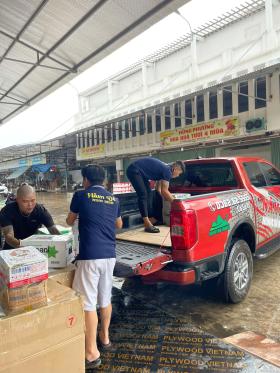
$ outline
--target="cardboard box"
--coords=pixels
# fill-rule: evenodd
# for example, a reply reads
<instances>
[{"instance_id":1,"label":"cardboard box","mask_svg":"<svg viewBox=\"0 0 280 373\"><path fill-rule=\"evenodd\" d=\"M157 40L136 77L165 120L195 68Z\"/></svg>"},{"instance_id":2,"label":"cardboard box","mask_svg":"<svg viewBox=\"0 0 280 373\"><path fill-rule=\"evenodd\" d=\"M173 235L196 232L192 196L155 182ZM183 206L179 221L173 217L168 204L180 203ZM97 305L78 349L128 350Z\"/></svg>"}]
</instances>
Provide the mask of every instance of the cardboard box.
<instances>
[{"instance_id":1,"label":"cardboard box","mask_svg":"<svg viewBox=\"0 0 280 373\"><path fill-rule=\"evenodd\" d=\"M30 284L35 282L39 282L48 278L48 262L46 259L46 257L39 252L33 247L27 246L27 247L9 250L5 250L0 252L0 276L2 284L9 288L13 288L22 286L26 284Z\"/></svg>"},{"instance_id":2,"label":"cardboard box","mask_svg":"<svg viewBox=\"0 0 280 373\"><path fill-rule=\"evenodd\" d=\"M16 288L6 288L2 290L1 295L1 304L3 309L7 315L28 311L47 305L47 280L40 282L26 285Z\"/></svg>"},{"instance_id":3,"label":"cardboard box","mask_svg":"<svg viewBox=\"0 0 280 373\"><path fill-rule=\"evenodd\" d=\"M65 287L49 279L48 282L48 294L50 301L47 306L25 313L14 316L3 317L0 321L0 373L84 373L85 352L84 349L85 344L84 329L84 315L82 303L82 299L71 289Z\"/></svg>"},{"instance_id":4,"label":"cardboard box","mask_svg":"<svg viewBox=\"0 0 280 373\"><path fill-rule=\"evenodd\" d=\"M70 264L70 265L62 269L50 269L49 274L49 278L50 278L54 281L55 281L64 286L72 288L72 285L75 273L75 268L76 268L74 264Z\"/></svg>"},{"instance_id":5,"label":"cardboard box","mask_svg":"<svg viewBox=\"0 0 280 373\"><path fill-rule=\"evenodd\" d=\"M170 224L170 216L171 204L170 202L163 199L163 207L162 211L163 221L164 224L169 226ZM181 199L183 200L191 196L189 193L173 193L172 196L176 199Z\"/></svg>"},{"instance_id":6,"label":"cardboard box","mask_svg":"<svg viewBox=\"0 0 280 373\"><path fill-rule=\"evenodd\" d=\"M23 244L28 246L31 245L35 247L48 258L48 262L49 268L60 268L65 267L69 264L74 260L73 241L73 236L71 233L66 235L34 235L27 238L21 241Z\"/></svg>"}]
</instances>

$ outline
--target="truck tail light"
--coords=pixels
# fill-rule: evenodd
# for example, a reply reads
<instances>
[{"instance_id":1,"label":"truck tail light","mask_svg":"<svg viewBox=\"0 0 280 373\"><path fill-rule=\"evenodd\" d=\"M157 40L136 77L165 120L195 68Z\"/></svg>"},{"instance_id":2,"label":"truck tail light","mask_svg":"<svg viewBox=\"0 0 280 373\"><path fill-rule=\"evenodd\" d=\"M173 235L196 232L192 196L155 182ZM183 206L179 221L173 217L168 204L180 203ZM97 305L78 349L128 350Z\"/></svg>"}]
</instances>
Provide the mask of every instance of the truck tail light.
<instances>
[{"instance_id":1,"label":"truck tail light","mask_svg":"<svg viewBox=\"0 0 280 373\"><path fill-rule=\"evenodd\" d=\"M171 239L173 248L176 249L184 250L192 248L197 241L197 220L196 215L194 210L185 210L182 205L182 210L178 210L178 204L177 209L171 212L170 220L171 232Z\"/></svg>"}]
</instances>

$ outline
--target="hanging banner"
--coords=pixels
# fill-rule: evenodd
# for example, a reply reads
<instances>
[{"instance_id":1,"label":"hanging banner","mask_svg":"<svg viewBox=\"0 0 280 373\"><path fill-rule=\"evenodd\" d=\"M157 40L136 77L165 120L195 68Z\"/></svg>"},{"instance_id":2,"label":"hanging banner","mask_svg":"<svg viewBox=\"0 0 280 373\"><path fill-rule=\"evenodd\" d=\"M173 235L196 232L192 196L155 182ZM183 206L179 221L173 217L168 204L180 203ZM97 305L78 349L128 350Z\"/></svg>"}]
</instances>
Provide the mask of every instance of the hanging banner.
<instances>
[{"instance_id":1,"label":"hanging banner","mask_svg":"<svg viewBox=\"0 0 280 373\"><path fill-rule=\"evenodd\" d=\"M228 137L238 136L240 132L240 125L239 121L237 117L232 117L232 118L207 122L200 124L188 126L183 127L183 128L165 131L160 133L160 142L162 147L174 145L178 145L182 143L189 142L197 140L214 139Z\"/></svg>"},{"instance_id":2,"label":"hanging banner","mask_svg":"<svg viewBox=\"0 0 280 373\"><path fill-rule=\"evenodd\" d=\"M94 158L98 158L103 155L105 155L105 144L100 144L94 146L82 148L76 148L76 159L79 160L85 160Z\"/></svg>"}]
</instances>

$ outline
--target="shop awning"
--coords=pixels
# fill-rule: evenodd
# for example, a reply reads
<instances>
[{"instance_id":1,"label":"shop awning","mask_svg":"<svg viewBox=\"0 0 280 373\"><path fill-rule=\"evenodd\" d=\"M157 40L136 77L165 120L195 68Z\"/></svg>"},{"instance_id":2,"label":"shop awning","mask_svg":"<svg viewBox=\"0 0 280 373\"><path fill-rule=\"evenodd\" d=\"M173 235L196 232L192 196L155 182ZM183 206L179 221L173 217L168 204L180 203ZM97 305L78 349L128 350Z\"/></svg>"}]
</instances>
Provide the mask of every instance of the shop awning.
<instances>
[{"instance_id":1,"label":"shop awning","mask_svg":"<svg viewBox=\"0 0 280 373\"><path fill-rule=\"evenodd\" d=\"M26 172L29 167L30 166L26 166L18 168L11 173L8 177L5 178L8 180L15 179L19 177Z\"/></svg>"},{"instance_id":2,"label":"shop awning","mask_svg":"<svg viewBox=\"0 0 280 373\"><path fill-rule=\"evenodd\" d=\"M41 164L37 165L33 165L32 167L32 171L35 172L39 172L44 173L49 171L52 166L51 164Z\"/></svg>"}]
</instances>

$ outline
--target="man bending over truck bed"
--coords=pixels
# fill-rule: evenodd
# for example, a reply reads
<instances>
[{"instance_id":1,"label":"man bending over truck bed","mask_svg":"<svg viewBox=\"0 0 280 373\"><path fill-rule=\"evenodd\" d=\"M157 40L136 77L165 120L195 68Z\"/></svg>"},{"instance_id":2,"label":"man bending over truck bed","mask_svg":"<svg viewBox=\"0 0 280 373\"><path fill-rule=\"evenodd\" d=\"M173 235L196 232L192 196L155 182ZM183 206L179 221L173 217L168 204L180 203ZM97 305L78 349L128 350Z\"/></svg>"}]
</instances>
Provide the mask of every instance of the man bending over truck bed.
<instances>
[{"instance_id":1,"label":"man bending over truck bed","mask_svg":"<svg viewBox=\"0 0 280 373\"><path fill-rule=\"evenodd\" d=\"M153 180L156 181L156 189L162 196L166 200L172 202L174 198L168 189L169 187L169 182L171 178L175 178L181 175L184 171L185 167L183 161L177 161L169 165L157 159L149 157L144 157L130 164L127 170L127 176L136 191L138 198L138 204L140 212L144 222L145 231L151 233L157 233L161 231L153 225L157 221L153 216L151 205L151 189L149 184L149 180Z\"/></svg>"}]
</instances>

